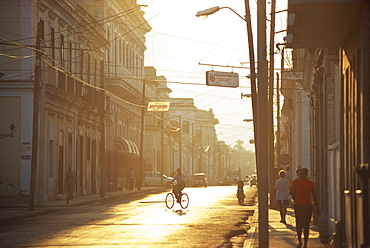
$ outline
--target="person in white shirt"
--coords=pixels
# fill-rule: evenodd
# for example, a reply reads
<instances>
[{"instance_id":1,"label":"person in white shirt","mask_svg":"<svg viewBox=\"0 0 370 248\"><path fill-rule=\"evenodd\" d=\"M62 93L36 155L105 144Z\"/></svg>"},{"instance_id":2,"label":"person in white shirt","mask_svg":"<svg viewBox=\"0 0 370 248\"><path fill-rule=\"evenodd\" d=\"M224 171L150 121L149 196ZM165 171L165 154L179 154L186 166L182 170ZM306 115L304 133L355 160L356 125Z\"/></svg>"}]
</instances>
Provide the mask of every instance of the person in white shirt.
<instances>
[{"instance_id":1,"label":"person in white shirt","mask_svg":"<svg viewBox=\"0 0 370 248\"><path fill-rule=\"evenodd\" d=\"M176 169L177 173L170 182L167 183L170 184L174 181L176 180L177 182L173 189L173 192L175 195L178 203L180 203L181 199L182 191L185 187L185 175L183 174L182 173L180 168Z\"/></svg>"},{"instance_id":2,"label":"person in white shirt","mask_svg":"<svg viewBox=\"0 0 370 248\"><path fill-rule=\"evenodd\" d=\"M280 222L286 224L286 219L287 207L289 204L290 200L290 196L289 192L290 188L290 184L289 180L285 178L286 174L284 170L282 170L278 172L280 177L275 183L275 184L277 204L279 207L280 214L281 218Z\"/></svg>"}]
</instances>

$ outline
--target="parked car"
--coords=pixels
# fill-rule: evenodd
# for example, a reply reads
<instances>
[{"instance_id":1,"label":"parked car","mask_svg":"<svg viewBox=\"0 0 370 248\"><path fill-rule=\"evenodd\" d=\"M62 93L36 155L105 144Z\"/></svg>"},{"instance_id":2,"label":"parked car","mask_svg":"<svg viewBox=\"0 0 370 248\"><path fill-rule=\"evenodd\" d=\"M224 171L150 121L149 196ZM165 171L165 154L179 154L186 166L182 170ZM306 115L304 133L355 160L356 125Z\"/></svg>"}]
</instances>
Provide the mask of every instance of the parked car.
<instances>
[{"instance_id":1,"label":"parked car","mask_svg":"<svg viewBox=\"0 0 370 248\"><path fill-rule=\"evenodd\" d=\"M167 182L170 182L173 178L167 176L159 172L155 171L148 171L146 172L145 173L144 185L147 186L161 186L161 177L163 177L163 186L165 186Z\"/></svg>"},{"instance_id":2,"label":"parked car","mask_svg":"<svg viewBox=\"0 0 370 248\"><path fill-rule=\"evenodd\" d=\"M251 188L253 185L257 186L257 175L256 174L252 174L249 181L250 185Z\"/></svg>"},{"instance_id":3,"label":"parked car","mask_svg":"<svg viewBox=\"0 0 370 248\"><path fill-rule=\"evenodd\" d=\"M195 187L196 186L202 186L207 187L207 179L205 173L197 173L193 175L191 179L191 186Z\"/></svg>"}]
</instances>

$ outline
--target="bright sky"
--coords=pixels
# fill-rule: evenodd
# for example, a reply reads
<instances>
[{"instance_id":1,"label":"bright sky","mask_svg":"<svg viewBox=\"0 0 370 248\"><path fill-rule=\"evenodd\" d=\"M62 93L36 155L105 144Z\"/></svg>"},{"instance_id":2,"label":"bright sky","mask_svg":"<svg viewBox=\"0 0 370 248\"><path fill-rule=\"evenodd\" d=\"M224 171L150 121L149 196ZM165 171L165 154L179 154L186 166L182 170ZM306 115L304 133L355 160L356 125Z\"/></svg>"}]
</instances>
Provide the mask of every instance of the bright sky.
<instances>
[{"instance_id":1,"label":"bright sky","mask_svg":"<svg viewBox=\"0 0 370 248\"><path fill-rule=\"evenodd\" d=\"M216 132L220 141L224 141L228 144L234 146L239 138L244 141L244 147L249 150L254 150L254 145L249 144L249 140L253 138L253 122L243 122L243 119L252 119L252 110L251 99L247 98L241 99L241 93L250 95L250 83L246 76L250 74L249 69L245 69L199 65L199 63L206 64L232 66L250 66L241 62L249 62L246 23L229 9L223 9L204 20L199 19L194 15L199 11L215 6L224 7L230 7L244 17L245 13L244 0L140 0L138 4L148 4L141 9L146 13L145 17L153 29L146 37L147 50L145 54L145 66L155 66L158 76L162 75L167 78L168 86L173 91L169 96L173 98L194 98L195 105L198 109L209 110L211 107L220 124L216 125ZM238 72L240 88L231 88L206 86L205 72L212 69L216 71ZM257 36L256 29L256 1L250 0L251 5L253 33L255 42L255 49L257 48L256 41ZM276 15L276 31L286 30L286 13ZM277 11L286 9L286 0L277 0ZM275 43L283 42L283 34L275 36ZM268 13L271 7L268 2L267 7ZM280 57L275 57L275 61L280 61Z\"/></svg>"}]
</instances>

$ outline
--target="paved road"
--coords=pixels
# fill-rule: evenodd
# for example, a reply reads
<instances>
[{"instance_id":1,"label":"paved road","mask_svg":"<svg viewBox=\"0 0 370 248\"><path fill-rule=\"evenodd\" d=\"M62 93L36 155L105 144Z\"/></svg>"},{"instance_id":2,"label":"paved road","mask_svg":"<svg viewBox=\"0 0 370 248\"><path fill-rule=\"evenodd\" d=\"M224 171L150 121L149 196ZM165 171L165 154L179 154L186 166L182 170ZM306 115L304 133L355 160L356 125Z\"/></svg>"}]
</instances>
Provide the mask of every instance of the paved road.
<instances>
[{"instance_id":1,"label":"paved road","mask_svg":"<svg viewBox=\"0 0 370 248\"><path fill-rule=\"evenodd\" d=\"M164 203L165 193L148 195L139 198L123 201L106 202L78 207L69 206L61 210L45 215L24 219L0 227L0 247L6 247L134 247L232 247L230 240L237 246L243 242L243 236L237 237L245 233L247 216L252 214L252 208L246 205L254 205L254 196L257 190L256 188L245 187L245 192L248 197L245 205L238 206L235 198L236 186L222 186L218 187L198 188L187 188L183 191L188 193L190 197L190 204L187 210L177 213L171 210L166 210Z\"/></svg>"}]
</instances>

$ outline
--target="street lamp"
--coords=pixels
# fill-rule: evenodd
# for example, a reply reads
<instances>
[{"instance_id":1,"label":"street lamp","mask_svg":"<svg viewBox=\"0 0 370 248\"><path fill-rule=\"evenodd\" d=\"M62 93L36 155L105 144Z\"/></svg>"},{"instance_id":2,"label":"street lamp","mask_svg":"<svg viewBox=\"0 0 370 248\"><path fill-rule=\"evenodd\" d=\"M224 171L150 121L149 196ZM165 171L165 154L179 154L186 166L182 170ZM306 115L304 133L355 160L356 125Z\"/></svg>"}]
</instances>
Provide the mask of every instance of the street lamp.
<instances>
[{"instance_id":1,"label":"street lamp","mask_svg":"<svg viewBox=\"0 0 370 248\"><path fill-rule=\"evenodd\" d=\"M206 19L208 16L213 14L217 12L221 9L225 9L226 8L231 10L232 11L239 17L246 22L248 21L231 8L229 7L222 7L216 6L205 10L199 11L196 13L196 17L200 18L201 19Z\"/></svg>"},{"instance_id":2,"label":"street lamp","mask_svg":"<svg viewBox=\"0 0 370 248\"><path fill-rule=\"evenodd\" d=\"M205 10L199 11L197 12L196 17L203 19L205 19L210 15L220 10L220 7L216 6Z\"/></svg>"},{"instance_id":3,"label":"street lamp","mask_svg":"<svg viewBox=\"0 0 370 248\"><path fill-rule=\"evenodd\" d=\"M231 8L229 7L221 7L217 6L196 12L196 17L203 19L207 18L208 16L213 14L217 12L221 9L225 9L226 8L230 10L234 13L244 21L246 22L248 35L249 56L250 62L250 74L248 78L250 78L251 84L252 109L254 122L254 129L255 137L257 137L257 100L256 79L255 60L254 51L254 47L252 30L250 13L249 4L248 0L245 0L245 8L246 14L244 18ZM258 156L258 149L256 143L256 156Z\"/></svg>"},{"instance_id":4,"label":"street lamp","mask_svg":"<svg viewBox=\"0 0 370 248\"><path fill-rule=\"evenodd\" d=\"M236 12L236 11L229 7L221 7L217 6L196 12L196 17L203 19L207 18L208 16L213 14L217 12L221 9L225 9L226 8L230 10L234 13L244 21L246 22L248 35L249 56L250 62L250 75L247 77L250 78L251 84L251 91L252 105L254 124L254 129L255 137L257 137L257 100L256 81L256 77L254 49L251 21L250 13L249 4L248 0L245 0L245 8L246 14L244 18ZM258 149L256 144L256 156L258 156ZM243 98L243 93L242 96Z\"/></svg>"}]
</instances>

